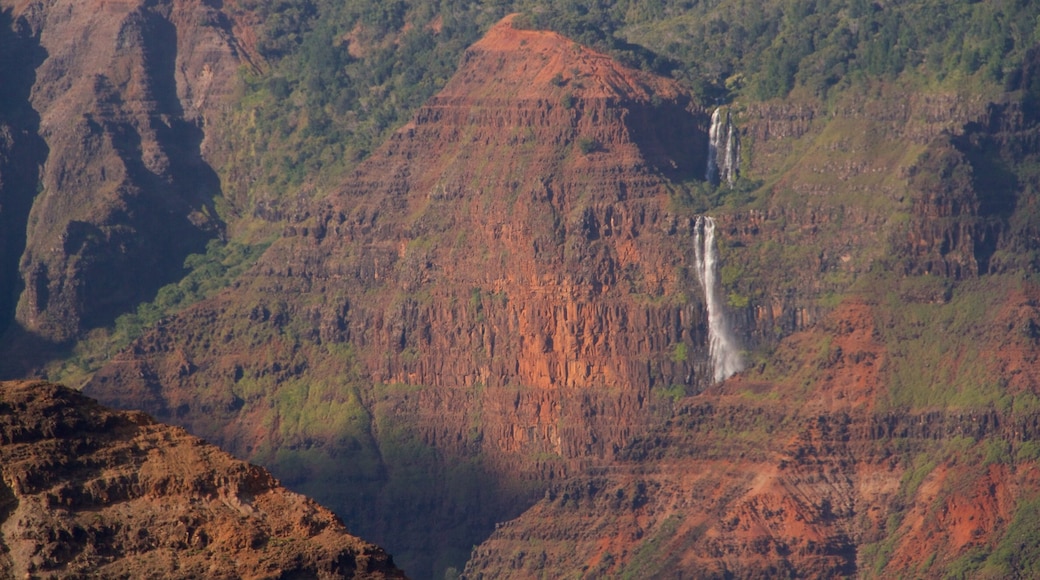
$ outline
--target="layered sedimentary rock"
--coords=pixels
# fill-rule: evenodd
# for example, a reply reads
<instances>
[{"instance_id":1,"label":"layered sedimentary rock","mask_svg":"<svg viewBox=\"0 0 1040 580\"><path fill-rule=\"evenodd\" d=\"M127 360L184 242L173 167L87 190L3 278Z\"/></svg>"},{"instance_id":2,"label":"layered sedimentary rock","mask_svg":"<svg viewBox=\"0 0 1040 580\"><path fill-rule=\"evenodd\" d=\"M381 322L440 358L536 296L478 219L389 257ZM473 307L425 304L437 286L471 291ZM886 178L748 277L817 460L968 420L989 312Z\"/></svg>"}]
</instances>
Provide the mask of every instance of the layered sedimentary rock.
<instances>
[{"instance_id":1,"label":"layered sedimentary rock","mask_svg":"<svg viewBox=\"0 0 1040 580\"><path fill-rule=\"evenodd\" d=\"M879 323L885 306L853 299L837 309L814 330L796 334L783 344L776 360L787 363L779 379L754 370L686 402L667 422L631 442L610 467L553 486L538 504L518 518L499 526L489 540L474 550L465 578L526 578L557 570L580 570L591 576L731 578L787 577L943 577L956 573L1000 577L1029 576L1036 554L1027 538L1035 528L1040 472L1036 447L1040 417L1035 407L1013 403L1005 407L917 410L888 406L885 402L896 386L888 372L900 355L887 349ZM1031 401L1040 386L1040 374L1025 368L1036 362L1037 338L1016 334L986 356L995 359L987 372L1019 377L1005 392L1009 400ZM1035 285L1023 296L1013 290L998 300L1008 307L983 328L998 334L1015 317L1040 317ZM1015 363L1023 354L1034 363Z\"/></svg>"},{"instance_id":2,"label":"layered sedimentary rock","mask_svg":"<svg viewBox=\"0 0 1040 580\"><path fill-rule=\"evenodd\" d=\"M205 159L204 132L238 83L237 70L248 58L233 34L233 24L223 11L201 1L62 2L4 2L4 36L19 58L5 59L5 114L16 114L23 126L13 127L12 139L23 133L19 170L26 175L3 181L4 214L11 214L12 240L4 243L0 277L21 282L3 288L19 288L16 319L21 328L46 341L63 342L90 328L109 323L115 316L153 295L158 286L177 278L186 254L200 251L223 227L210 207L220 191L219 180ZM0 306L11 307L5 296Z\"/></svg>"},{"instance_id":3,"label":"layered sedimentary rock","mask_svg":"<svg viewBox=\"0 0 1040 580\"><path fill-rule=\"evenodd\" d=\"M210 374L233 377L219 388L233 392L234 376L259 372L234 361L207 360L195 340L209 341L236 318L258 327L293 328L307 344L351 344L366 375L376 382L424 385L449 396L466 396L479 383L496 397L503 393L520 416L529 414L537 435L494 436L501 451L522 447L574 457L591 451L603 457L625 434L604 433L592 450L566 449L558 436L560 409L533 412L541 393L555 391L566 397L597 387L621 388L611 405L643 406L653 385L685 384L693 391L711 382L705 357L704 312L695 272L695 216L671 212L664 173L694 171L704 163L703 121L674 83L620 67L608 58L576 46L555 34L514 30L505 23L472 48L456 78L322 205L297 218L235 290L165 325L97 378L90 388L107 398L106 379L125 368L151 369L164 412L197 403L184 387ZM167 377L165 362L174 349L192 361ZM678 343L690 346L690 360L671 360L667 352ZM223 352L235 353L239 335L223 334ZM207 311L218 317L210 328L198 326Z\"/></svg>"},{"instance_id":4,"label":"layered sedimentary rock","mask_svg":"<svg viewBox=\"0 0 1040 580\"><path fill-rule=\"evenodd\" d=\"M360 531L407 555L420 575L434 575L468 556L468 547L549 489L550 498L477 552L470 573L529 575L546 570L640 571L635 546L659 536L646 553L667 544L690 562L659 561L660 566L746 575L849 573L864 569L858 558L892 537L884 507L916 459L884 464L901 443L861 435L876 428L922 433L946 432L906 409L952 405L977 375L913 374L913 368L960 368L965 351L921 341L930 322L898 309L853 308L837 320L826 316L856 283L894 304L913 303L915 313L952 300L944 280L913 275L935 272L968 279L1019 263L1007 250L1037 248L1029 201L1016 184L1003 199L981 194L995 183L983 145L993 139L1010 155L1029 138L1032 121L1011 112L991 127L975 126L986 106L952 99L883 95L872 101L846 96L825 119L812 104L762 105L739 111L737 124L748 138L748 173L770 176L772 185L731 203L740 209L715 218L725 304L744 347L765 346L740 387L723 386L717 412L692 403L672 417L673 403L714 384L708 314L698 276L698 218L675 180L701 179L707 162L709 117L670 81L630 70L554 34L512 29L507 21L469 50L453 80L330 196L291 218L282 237L232 289L160 324L95 376L87 391L114 404L147 409L246 456L263 460L298 485L333 503ZM1006 351L992 347L995 377L1015 368L1016 394L1034 393L1035 333L1027 324ZM951 305L930 333L973 332ZM582 510L571 524L555 526L559 499ZM989 306L1034 313L1032 293L1026 299ZM557 552L531 555L531 544L564 540ZM712 193L724 204L748 191L725 187ZM970 294L957 305L977 314L982 309ZM906 434L913 453L937 451ZM597 476L549 486L589 469ZM659 454L657 439L685 459ZM947 167L961 178L935 184ZM1008 324L985 325L987 341ZM680 527L683 546L666 543ZM834 332L834 341L802 332ZM999 237L975 236L983 225ZM960 434L969 423L949 418ZM946 560L964 556L961 543ZM850 424L859 439L843 439Z\"/></svg>"},{"instance_id":5,"label":"layered sedimentary rock","mask_svg":"<svg viewBox=\"0 0 1040 580\"><path fill-rule=\"evenodd\" d=\"M114 412L67 388L41 382L0 382L0 574L4 577L121 577L208 578L240 577L404 578L384 550L349 534L333 514L310 500L286 490L264 469L239 461L181 429L160 424L140 412Z\"/></svg>"},{"instance_id":6,"label":"layered sedimentary rock","mask_svg":"<svg viewBox=\"0 0 1040 580\"><path fill-rule=\"evenodd\" d=\"M443 457L478 457L485 467L539 481L612 456L658 410L669 407L659 391L694 392L713 382L702 291L696 277L696 216L673 203L668 177L700 176L706 163L707 117L674 82L630 69L552 33L516 30L506 21L468 51L456 76L329 198L291 221L283 235L233 290L164 323L96 376L87 391L114 405L139 407L215 440L244 457L284 444L338 450L337 434L318 434L321 426L303 424L290 438L284 433L287 410L271 402L291 384L322 384L325 395L359 417L348 429L360 447L385 444L388 429L401 429Z\"/></svg>"}]
</instances>

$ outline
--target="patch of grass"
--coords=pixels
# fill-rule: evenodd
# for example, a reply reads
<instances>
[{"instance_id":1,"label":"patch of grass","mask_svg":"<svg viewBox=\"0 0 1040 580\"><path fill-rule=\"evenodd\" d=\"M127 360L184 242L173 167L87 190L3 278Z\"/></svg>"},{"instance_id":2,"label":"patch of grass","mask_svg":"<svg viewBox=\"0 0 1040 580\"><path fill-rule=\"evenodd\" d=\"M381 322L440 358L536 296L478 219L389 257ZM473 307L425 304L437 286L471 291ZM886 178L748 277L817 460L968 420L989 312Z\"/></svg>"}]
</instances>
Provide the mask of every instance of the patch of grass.
<instances>
[{"instance_id":1,"label":"patch of grass","mask_svg":"<svg viewBox=\"0 0 1040 580\"><path fill-rule=\"evenodd\" d=\"M578 141L578 146L581 153L587 155L602 150L602 145L598 139L591 137L581 137Z\"/></svg>"},{"instance_id":2,"label":"patch of grass","mask_svg":"<svg viewBox=\"0 0 1040 580\"><path fill-rule=\"evenodd\" d=\"M678 363L682 363L687 361L688 352L688 348L686 344L682 342L678 342L673 345L672 352L670 356L670 361Z\"/></svg>"},{"instance_id":3,"label":"patch of grass","mask_svg":"<svg viewBox=\"0 0 1040 580\"><path fill-rule=\"evenodd\" d=\"M964 573L958 576L951 567L951 577L969 577L969 573L978 571L978 578L1033 578L1040 577L1040 535L1036 534L1040 527L1040 499L1033 498L1020 503L1009 526L994 550L981 562L976 554L962 564Z\"/></svg>"},{"instance_id":4,"label":"patch of grass","mask_svg":"<svg viewBox=\"0 0 1040 580\"><path fill-rule=\"evenodd\" d=\"M671 399L673 403L676 403L687 395L685 387L682 385L673 383L666 388L660 388L655 390L655 393L664 398Z\"/></svg>"},{"instance_id":5,"label":"patch of grass","mask_svg":"<svg viewBox=\"0 0 1040 580\"><path fill-rule=\"evenodd\" d=\"M631 559L625 566L620 578L627 580L634 579L656 577L667 570L672 555L665 551L669 543L673 541L677 530L683 519L681 515L673 514L663 521L652 536L642 541L635 550Z\"/></svg>"},{"instance_id":6,"label":"patch of grass","mask_svg":"<svg viewBox=\"0 0 1040 580\"><path fill-rule=\"evenodd\" d=\"M931 276L918 276L901 279L887 279L883 286L876 286L881 296L878 325L882 340L889 350L890 362L887 367L889 385L887 405L896 408L977 408L998 406L1005 395L1005 388L993 366L994 356L980 349L979 345L1000 344L999 334L1007 332L993 326L992 315L1016 280L1012 277L991 277L962 283L951 290L946 280Z\"/></svg>"}]
</instances>

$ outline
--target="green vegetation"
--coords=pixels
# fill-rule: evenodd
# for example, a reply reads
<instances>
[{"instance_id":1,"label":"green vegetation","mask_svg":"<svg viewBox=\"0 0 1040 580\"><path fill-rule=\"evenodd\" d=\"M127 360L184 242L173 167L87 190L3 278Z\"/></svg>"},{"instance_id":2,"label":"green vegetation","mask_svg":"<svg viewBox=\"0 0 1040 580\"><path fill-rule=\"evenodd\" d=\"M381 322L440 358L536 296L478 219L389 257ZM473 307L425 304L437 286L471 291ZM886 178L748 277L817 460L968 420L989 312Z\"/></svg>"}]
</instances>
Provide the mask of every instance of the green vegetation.
<instances>
[{"instance_id":1,"label":"green vegetation","mask_svg":"<svg viewBox=\"0 0 1040 580\"><path fill-rule=\"evenodd\" d=\"M597 139L590 137L583 137L578 140L578 145L581 152L586 155L598 151L602 148L602 144Z\"/></svg>"},{"instance_id":2,"label":"green vegetation","mask_svg":"<svg viewBox=\"0 0 1040 580\"><path fill-rule=\"evenodd\" d=\"M822 97L874 78L923 78L976 91L987 91L1017 82L1015 72L1026 50L1040 41L1039 6L1025 2L924 1L880 7L864 0L796 2L790 0L701 2L678 0L604 2L524 0L481 2L398 0L388 3L371 0L246 0L240 6L260 16L258 47L267 64L245 73L246 93L224 122L233 142L221 175L236 216L249 216L255 206L278 206L290 191L317 196L382 142L453 74L463 50L506 13L522 11L517 25L556 30L577 41L608 52L627 64L675 77L704 101L770 99L798 91ZM739 205L750 201L745 195L728 200ZM574 105L570 92L561 101L566 108ZM552 82L563 86L562 76Z\"/></svg>"},{"instance_id":3,"label":"green vegetation","mask_svg":"<svg viewBox=\"0 0 1040 580\"><path fill-rule=\"evenodd\" d=\"M678 539L690 540L687 538L676 538L676 532L683 520L682 515L674 514L663 521L657 529L654 535L641 542L620 577L626 580L630 579L656 577L667 571L674 562L670 561L676 556L668 549Z\"/></svg>"},{"instance_id":4,"label":"green vegetation","mask_svg":"<svg viewBox=\"0 0 1040 580\"><path fill-rule=\"evenodd\" d=\"M730 0L703 2L683 0L593 2L571 1L529 4L528 26L552 28L583 43L607 51L624 62L682 79L703 99L730 98L738 94L758 99L781 98L796 88L821 97L868 77L895 78L903 74L922 75L942 81L994 83L1010 82L1024 53L1040 40L1040 28L1037 24L1038 6L1012 0L982 3L966 0L951 2L928 1L882 5L861 0L772 1Z\"/></svg>"},{"instance_id":5,"label":"green vegetation","mask_svg":"<svg viewBox=\"0 0 1040 580\"><path fill-rule=\"evenodd\" d=\"M683 398L687 395L685 387L682 385L673 383L666 388L662 388L655 391L658 396L669 399L674 403L678 403Z\"/></svg>"},{"instance_id":6,"label":"green vegetation","mask_svg":"<svg viewBox=\"0 0 1040 580\"><path fill-rule=\"evenodd\" d=\"M268 64L262 70L245 72L246 93L224 123L232 138L232 151L222 175L228 196L234 201L238 215L249 215L255 205L279 205L291 190L318 195L384 140L389 132L401 124L455 72L461 52L506 13L506 5L451 1L442 3L362 0L339 2L329 0L247 0L242 7L256 12L262 19L258 47Z\"/></svg>"},{"instance_id":7,"label":"green vegetation","mask_svg":"<svg viewBox=\"0 0 1040 580\"><path fill-rule=\"evenodd\" d=\"M688 349L686 343L680 342L673 345L672 353L670 358L673 362L680 363L686 362L687 360Z\"/></svg>"},{"instance_id":8,"label":"green vegetation","mask_svg":"<svg viewBox=\"0 0 1040 580\"><path fill-rule=\"evenodd\" d=\"M50 379L75 387L81 385L112 356L161 320L225 288L254 263L271 242L249 245L236 242L225 243L219 240L213 240L208 244L206 254L194 254L187 257L184 266L187 273L183 279L159 289L153 301L138 305L136 310L118 317L113 328L95 329L71 348L69 356L48 368L47 372Z\"/></svg>"},{"instance_id":9,"label":"green vegetation","mask_svg":"<svg viewBox=\"0 0 1040 580\"><path fill-rule=\"evenodd\" d=\"M575 98L572 93L568 92L562 96L561 101L561 106L566 109L572 109L575 103Z\"/></svg>"},{"instance_id":10,"label":"green vegetation","mask_svg":"<svg viewBox=\"0 0 1040 580\"><path fill-rule=\"evenodd\" d=\"M1040 577L1040 535L1036 534L1040 527L1040 499L1032 499L1023 502L1019 505L1006 532L995 549L983 561L976 577L993 578L1023 578ZM970 558L964 567L966 573L977 561Z\"/></svg>"},{"instance_id":11,"label":"green vegetation","mask_svg":"<svg viewBox=\"0 0 1040 580\"><path fill-rule=\"evenodd\" d=\"M883 341L890 351L889 405L899 408L974 408L996 406L1005 392L1005 385L993 366L996 362L992 354L979 350L978 344L1001 344L992 334L1004 330L992 328L991 319L999 304L1021 280L1011 277L993 277L961 284L951 291L946 280L932 275L898 280L884 277L876 283L878 294L885 297L879 309L881 313L880 327Z\"/></svg>"},{"instance_id":12,"label":"green vegetation","mask_svg":"<svg viewBox=\"0 0 1040 580\"><path fill-rule=\"evenodd\" d=\"M1036 532L1040 525L1040 499L1032 498L1019 503L1012 519L995 548L984 545L974 547L949 565L946 571L945 578L961 580L971 578L1032 578L1040 575L1040 537Z\"/></svg>"}]
</instances>

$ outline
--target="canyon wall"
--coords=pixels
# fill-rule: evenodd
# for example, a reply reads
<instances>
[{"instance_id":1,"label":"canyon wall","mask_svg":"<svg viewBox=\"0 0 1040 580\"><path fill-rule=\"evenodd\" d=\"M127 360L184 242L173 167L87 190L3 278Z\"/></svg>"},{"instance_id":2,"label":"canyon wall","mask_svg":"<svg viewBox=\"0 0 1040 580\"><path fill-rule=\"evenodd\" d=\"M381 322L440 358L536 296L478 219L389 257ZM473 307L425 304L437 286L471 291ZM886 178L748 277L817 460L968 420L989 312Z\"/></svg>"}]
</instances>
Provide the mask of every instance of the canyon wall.
<instances>
[{"instance_id":1,"label":"canyon wall","mask_svg":"<svg viewBox=\"0 0 1040 580\"><path fill-rule=\"evenodd\" d=\"M471 460L501 482L527 481L513 496L537 493L544 481L611 458L644 424L670 409L672 398L702 390L713 382L703 297L696 273L696 215L673 201L669 177L699 176L706 165L707 117L674 82L632 70L550 33L514 30L505 22L468 51L455 78L329 197L290 219L282 236L231 290L161 324L95 376L86 391L113 405L141 408L205 436L243 457L303 456L307 448L328 458L347 453L368 464L373 446L381 450L364 477L393 481L397 458L386 447L399 435L448 464ZM393 530L373 529L394 518L331 502L345 514L358 513L358 531L379 539ZM313 422L323 396L334 405L339 432ZM502 517L492 500L484 527ZM295 403L277 403L288 391L299 392ZM421 513L411 526L424 527Z\"/></svg>"},{"instance_id":2,"label":"canyon wall","mask_svg":"<svg viewBox=\"0 0 1040 580\"><path fill-rule=\"evenodd\" d=\"M868 98L845 96L825 114L818 102L752 104L732 111L742 142L740 177L716 189L704 185L711 117L672 81L632 70L552 33L516 30L506 20L466 52L456 77L333 192L289 217L282 236L232 288L158 324L96 374L85 389L109 404L144 409L256 461L332 506L359 532L389 546L419 576L432 576L467 559L471 545L550 494L475 553L468 574L528 574L538 570L640 571L635 545L654 555L666 544L688 561L661 560L658 570L707 570L722 575L849 574L885 564L897 527L883 508L922 452L946 452L896 432L919 421L929 425L912 433L939 433L948 422L973 450L1008 443L1002 432L964 432L968 424L916 411L1000 407L1003 419L1030 421L1028 413L1013 411L1040 392L1031 367L1037 342L1029 324L1000 340L1006 311L1034 321L1035 223L1029 173L1034 122L1014 106L946 95L917 96L884 86ZM747 372L716 386L698 251L708 208L713 209L723 305L737 341L749 352ZM724 397L731 427L683 423L691 395ZM698 453L681 471L655 450L672 439L678 454ZM981 544L961 543L942 556L947 567ZM529 555L527 545L564 540L559 552ZM579 510L574 525L552 524L562 506ZM607 557L601 544L619 536L630 538ZM1021 490L1028 491L1032 460L1024 454ZM912 439L895 465L888 459L901 444L884 439ZM857 433L896 430L877 439L843 434L846 425ZM994 547L1007 528L983 530ZM1015 368L1005 386L987 379ZM654 482L624 473L663 472Z\"/></svg>"},{"instance_id":3,"label":"canyon wall","mask_svg":"<svg viewBox=\"0 0 1040 580\"><path fill-rule=\"evenodd\" d=\"M203 2L4 2L4 36L14 58L5 61L5 114L20 121L6 133L22 153L3 180L4 215L10 215L12 229L4 228L3 280L24 282L3 286L18 291L16 309L3 297L4 317L14 316L20 330L13 344L35 336L41 344L65 342L92 328L110 324L116 315L151 297L160 286L179 277L186 255L204 250L207 241L221 235L223 225L212 209L221 187L206 158L205 130L239 83L237 70L249 58L234 36L232 23L224 12Z\"/></svg>"},{"instance_id":4,"label":"canyon wall","mask_svg":"<svg viewBox=\"0 0 1040 580\"><path fill-rule=\"evenodd\" d=\"M1040 380L1034 369L1039 338L1016 332L997 348L991 338L979 344L994 361L988 376L1019 376L1003 393L1005 403L917 411L885 404L896 384L889 370L899 364L899 348L885 341L886 305L850 299L812 329L792 335L762 370L753 369L686 401L665 423L633 439L610 465L552 485L542 500L518 518L501 524L486 542L475 548L463 576L467 578L526 578L557 570L579 570L587 576L737 578L788 576L823 577L947 577L951 574L1009 577L1028 574L1036 553L1024 539L1035 530L1040 474L1036 445L1040 416L1033 404ZM973 327L999 333L1016 317L1040 318L1036 286L1002 293L997 282L988 291L1020 309ZM939 391L956 389L952 381L929 387ZM1014 362L1023 355L1032 362Z\"/></svg>"}]
</instances>

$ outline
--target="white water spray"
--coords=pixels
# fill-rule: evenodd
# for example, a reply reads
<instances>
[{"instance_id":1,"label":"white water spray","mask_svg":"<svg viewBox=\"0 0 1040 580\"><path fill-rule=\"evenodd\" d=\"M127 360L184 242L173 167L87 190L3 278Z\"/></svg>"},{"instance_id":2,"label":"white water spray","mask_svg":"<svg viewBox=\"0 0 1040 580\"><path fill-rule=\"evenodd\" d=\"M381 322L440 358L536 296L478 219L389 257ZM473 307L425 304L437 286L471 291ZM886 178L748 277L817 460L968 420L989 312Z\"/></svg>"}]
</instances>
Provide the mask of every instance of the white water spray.
<instances>
[{"instance_id":1,"label":"white water spray","mask_svg":"<svg viewBox=\"0 0 1040 580\"><path fill-rule=\"evenodd\" d=\"M718 255L715 240L715 223L712 218L703 216L696 219L696 263L698 277L704 289L708 315L709 353L713 362L715 382L719 382L744 369L738 344L726 320L721 293L721 287L717 275Z\"/></svg>"}]
</instances>

